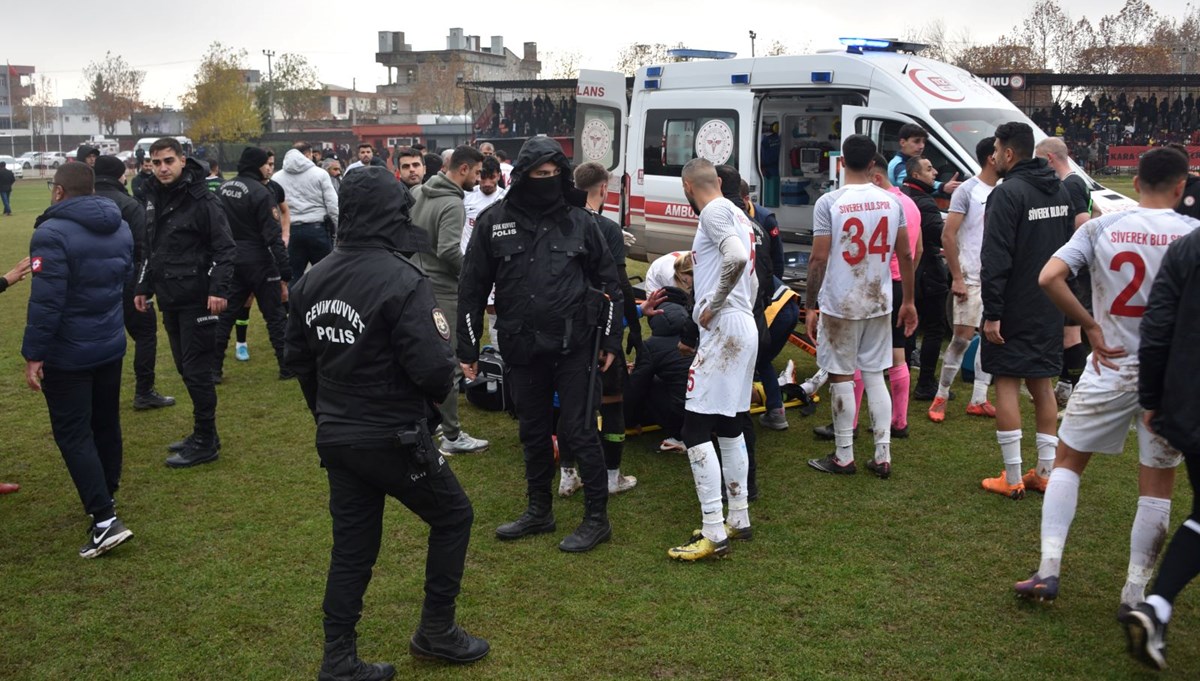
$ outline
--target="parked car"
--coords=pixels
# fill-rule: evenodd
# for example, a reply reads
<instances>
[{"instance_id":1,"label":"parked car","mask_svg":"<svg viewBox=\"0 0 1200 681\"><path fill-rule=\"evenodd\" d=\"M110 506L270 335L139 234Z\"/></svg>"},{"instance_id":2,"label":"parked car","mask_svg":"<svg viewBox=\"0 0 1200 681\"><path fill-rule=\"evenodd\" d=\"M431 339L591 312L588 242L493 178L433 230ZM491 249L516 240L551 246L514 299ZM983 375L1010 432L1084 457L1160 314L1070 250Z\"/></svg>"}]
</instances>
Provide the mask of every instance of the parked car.
<instances>
[{"instance_id":1,"label":"parked car","mask_svg":"<svg viewBox=\"0 0 1200 681\"><path fill-rule=\"evenodd\" d=\"M12 171L14 175L17 179L23 179L24 170L21 162L17 159L8 155L0 155L0 161L5 163L7 169Z\"/></svg>"},{"instance_id":2,"label":"parked car","mask_svg":"<svg viewBox=\"0 0 1200 681\"><path fill-rule=\"evenodd\" d=\"M47 151L38 155L34 164L35 168L56 169L69 161L67 157L62 151Z\"/></svg>"},{"instance_id":3,"label":"parked car","mask_svg":"<svg viewBox=\"0 0 1200 681\"><path fill-rule=\"evenodd\" d=\"M28 170L33 168L37 158L40 154L40 152L34 151L30 151L22 154L18 159L21 164L23 169Z\"/></svg>"}]
</instances>

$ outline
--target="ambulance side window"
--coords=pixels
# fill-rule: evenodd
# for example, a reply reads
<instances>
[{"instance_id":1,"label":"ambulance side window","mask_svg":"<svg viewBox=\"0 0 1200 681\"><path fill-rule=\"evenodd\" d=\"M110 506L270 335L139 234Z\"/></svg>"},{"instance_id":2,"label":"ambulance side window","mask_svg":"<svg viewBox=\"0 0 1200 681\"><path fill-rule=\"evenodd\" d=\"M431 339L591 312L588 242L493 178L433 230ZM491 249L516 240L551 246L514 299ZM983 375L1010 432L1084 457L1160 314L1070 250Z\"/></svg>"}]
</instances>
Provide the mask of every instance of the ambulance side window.
<instances>
[{"instance_id":1,"label":"ambulance side window","mask_svg":"<svg viewBox=\"0 0 1200 681\"><path fill-rule=\"evenodd\" d=\"M886 119L859 118L857 122L857 131L872 138L876 143L881 154L890 161L900 150L899 131L904 122ZM922 157L930 160L933 166L939 170L938 179L945 182L958 171L957 166L949 160L935 144L927 141Z\"/></svg>"},{"instance_id":2,"label":"ambulance side window","mask_svg":"<svg viewBox=\"0 0 1200 681\"><path fill-rule=\"evenodd\" d=\"M673 110L649 110L646 115L644 150L644 168L646 174L662 176L680 177L684 164L697 157L703 157L717 165L726 164L737 166L738 152L738 113L732 110L696 109L677 109Z\"/></svg>"}]
</instances>

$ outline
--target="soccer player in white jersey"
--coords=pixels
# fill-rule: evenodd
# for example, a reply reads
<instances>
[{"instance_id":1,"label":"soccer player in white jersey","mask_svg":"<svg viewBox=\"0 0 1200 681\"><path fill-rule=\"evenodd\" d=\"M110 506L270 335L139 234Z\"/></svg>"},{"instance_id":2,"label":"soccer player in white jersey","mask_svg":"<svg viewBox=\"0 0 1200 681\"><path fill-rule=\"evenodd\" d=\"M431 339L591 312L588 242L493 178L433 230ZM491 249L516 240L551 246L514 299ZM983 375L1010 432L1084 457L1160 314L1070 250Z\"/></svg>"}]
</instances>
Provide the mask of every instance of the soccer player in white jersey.
<instances>
[{"instance_id":1,"label":"soccer player in white jersey","mask_svg":"<svg viewBox=\"0 0 1200 681\"><path fill-rule=\"evenodd\" d=\"M480 179L473 191L466 192L463 199L465 208L466 218L462 235L461 252L465 255L477 216L485 209L504 197L507 190L498 186L500 178L500 171L499 162L492 156L485 156L481 166Z\"/></svg>"},{"instance_id":2,"label":"soccer player in white jersey","mask_svg":"<svg viewBox=\"0 0 1200 681\"><path fill-rule=\"evenodd\" d=\"M669 557L689 561L728 556L731 539L750 540L752 533L748 510L748 481L749 461L738 413L748 411L759 336L752 312L758 283L754 272L753 227L744 211L722 196L720 181L712 162L698 158L686 163L681 176L685 195L700 220L693 243L694 320L700 327L699 345L689 372L682 438L685 443L702 512L703 530L693 534L689 543L668 550ZM723 516L721 486L723 475L728 503L728 524ZM720 462L710 439L715 430L721 451Z\"/></svg>"},{"instance_id":3,"label":"soccer player in white jersey","mask_svg":"<svg viewBox=\"0 0 1200 681\"><path fill-rule=\"evenodd\" d=\"M976 156L981 168L979 174L965 181L954 191L942 238L947 263L951 276L953 337L944 354L939 387L928 413L930 420L943 423L950 389L960 369L963 357L982 320L983 309L980 278L980 252L983 239L984 217L988 196L999 181L994 162L994 137L988 136L976 145ZM997 412L986 396L992 377L981 369L980 352L975 354L973 394L966 408L966 414L994 418Z\"/></svg>"},{"instance_id":4,"label":"soccer player in white jersey","mask_svg":"<svg viewBox=\"0 0 1200 681\"><path fill-rule=\"evenodd\" d=\"M889 262L894 252L898 256L903 294L897 325L903 325L907 336L912 334L918 322L913 300L913 262L903 210L895 196L871 183L870 173L877 150L875 143L864 135L852 135L843 143L842 156L845 166L845 184L835 191L821 196L814 207L813 245L809 261L806 301L817 301L820 313L809 305L805 327L816 336L818 365L829 372L836 449L825 458L808 460L810 466L825 473L852 474L857 471L853 452L854 372L861 370L871 416L876 454L866 467L884 480L891 475L890 431L892 403L883 375L892 364L892 283Z\"/></svg>"},{"instance_id":5,"label":"soccer player in white jersey","mask_svg":"<svg viewBox=\"0 0 1200 681\"><path fill-rule=\"evenodd\" d=\"M1109 214L1087 221L1044 267L1038 281L1050 298L1067 316L1081 321L1093 351L1089 363L1069 399L1059 432L1059 442L1042 509L1040 567L1030 578L1014 585L1018 596L1047 601L1056 599L1064 544L1076 510L1081 476L1093 452L1120 454L1132 423L1137 425L1139 453L1139 498L1131 534L1127 580L1122 592L1119 615L1143 600L1145 589L1167 533L1175 471L1183 456L1146 428L1138 400L1138 368L1139 326L1150 290L1170 243L1200 227L1200 222L1173 212L1183 193L1189 160L1173 148L1156 148L1142 155L1134 187L1141 194L1138 207L1122 212ZM1068 276L1086 266L1091 269L1093 305L1098 317L1091 317L1067 285Z\"/></svg>"}]
</instances>

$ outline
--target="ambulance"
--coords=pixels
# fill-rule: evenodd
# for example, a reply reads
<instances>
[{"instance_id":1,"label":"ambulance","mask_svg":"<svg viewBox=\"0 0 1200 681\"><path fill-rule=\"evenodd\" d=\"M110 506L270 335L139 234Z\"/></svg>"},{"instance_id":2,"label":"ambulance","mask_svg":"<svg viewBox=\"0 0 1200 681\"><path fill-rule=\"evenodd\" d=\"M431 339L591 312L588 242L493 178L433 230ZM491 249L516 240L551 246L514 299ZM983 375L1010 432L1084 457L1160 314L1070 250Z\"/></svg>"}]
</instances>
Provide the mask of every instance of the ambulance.
<instances>
[{"instance_id":1,"label":"ambulance","mask_svg":"<svg viewBox=\"0 0 1200 681\"><path fill-rule=\"evenodd\" d=\"M853 133L869 135L889 160L899 149L898 131L905 123L916 123L930 133L924 153L939 171L938 180L965 179L979 172L974 147L1003 123L1020 120L1032 126L1038 139L1046 137L1010 100L964 69L918 56L921 45L890 40L844 38L845 48L807 55L671 63L640 68L629 91L622 73L581 70L576 89L577 110L573 162L600 161L613 175L605 208L609 215L617 215L638 240L630 255L650 260L668 252L690 249L698 219L684 197L680 176L683 166L694 157L735 166L750 186L753 198L776 214L790 252L789 270L804 273L810 247L813 206L820 195L837 187L842 178L837 160L842 141ZM1128 208L1133 202L1084 176L1092 187L1093 204L1101 213Z\"/></svg>"}]
</instances>

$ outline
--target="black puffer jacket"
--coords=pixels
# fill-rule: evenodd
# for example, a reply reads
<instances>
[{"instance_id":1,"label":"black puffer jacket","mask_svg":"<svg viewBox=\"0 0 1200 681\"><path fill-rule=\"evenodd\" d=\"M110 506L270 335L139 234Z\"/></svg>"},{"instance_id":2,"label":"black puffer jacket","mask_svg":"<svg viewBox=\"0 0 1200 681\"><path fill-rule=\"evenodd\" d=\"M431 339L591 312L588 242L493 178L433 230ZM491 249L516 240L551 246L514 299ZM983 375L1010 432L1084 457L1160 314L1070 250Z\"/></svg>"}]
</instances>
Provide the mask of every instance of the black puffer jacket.
<instances>
[{"instance_id":1,"label":"black puffer jacket","mask_svg":"<svg viewBox=\"0 0 1200 681\"><path fill-rule=\"evenodd\" d=\"M921 216L920 226L908 225L906 230L920 229L922 242L922 254L917 266L915 278L915 296L920 297L945 296L949 289L949 271L940 253L944 221L941 211L933 197L934 190L932 186L913 177L907 177L900 191L910 197L918 208Z\"/></svg>"},{"instance_id":2,"label":"black puffer jacket","mask_svg":"<svg viewBox=\"0 0 1200 681\"><path fill-rule=\"evenodd\" d=\"M431 414L429 401L441 402L450 393L455 366L450 343L449 324L436 304L428 278L400 253L416 251L408 210L413 201L407 190L387 169L369 166L345 176L340 195L339 243L333 253L308 270L291 288L284 365L297 374L304 395L317 423L317 443L329 445L387 441L398 431Z\"/></svg>"},{"instance_id":3,"label":"black puffer jacket","mask_svg":"<svg viewBox=\"0 0 1200 681\"><path fill-rule=\"evenodd\" d=\"M1142 407L1157 412L1151 426L1177 449L1190 454L1200 453L1200 384L1195 378L1200 374L1200 355L1195 350L1200 344L1200 229L1179 240L1170 246L1151 289L1147 307L1140 324L1139 369L1139 400Z\"/></svg>"},{"instance_id":4,"label":"black puffer jacket","mask_svg":"<svg viewBox=\"0 0 1200 681\"><path fill-rule=\"evenodd\" d=\"M981 252L981 287L985 321L1001 321L1000 333L1006 342L1002 345L993 344L984 339L981 350L982 367L986 372L1003 376L1030 378L1057 376L1061 372L1063 315L1042 291L1037 279L1045 263L1074 233L1074 220L1068 191L1042 158L1018 162L990 195L986 211L984 237Z\"/></svg>"},{"instance_id":5,"label":"black puffer jacket","mask_svg":"<svg viewBox=\"0 0 1200 681\"><path fill-rule=\"evenodd\" d=\"M457 355L463 363L477 361L483 312L494 283L495 287L496 327L506 360L514 365L530 365L539 356L568 353L591 345L597 323L606 330L601 348L620 356L622 297L615 263L593 216L580 207L587 195L574 188L571 179L571 166L558 143L549 137L535 137L523 144L512 173L512 185L505 197L479 214L460 275ZM527 173L549 161L561 168L561 192L552 205L537 209L528 200ZM605 293L613 303L607 319L590 319L589 288Z\"/></svg>"},{"instance_id":6,"label":"black puffer jacket","mask_svg":"<svg viewBox=\"0 0 1200 681\"><path fill-rule=\"evenodd\" d=\"M147 200L147 230L143 265L136 287L137 295L156 296L160 309L171 310L206 306L208 297L228 298L236 249L220 199L208 189L205 180L207 173L194 159L188 157L181 177L170 186L165 186L155 177L144 184Z\"/></svg>"}]
</instances>

